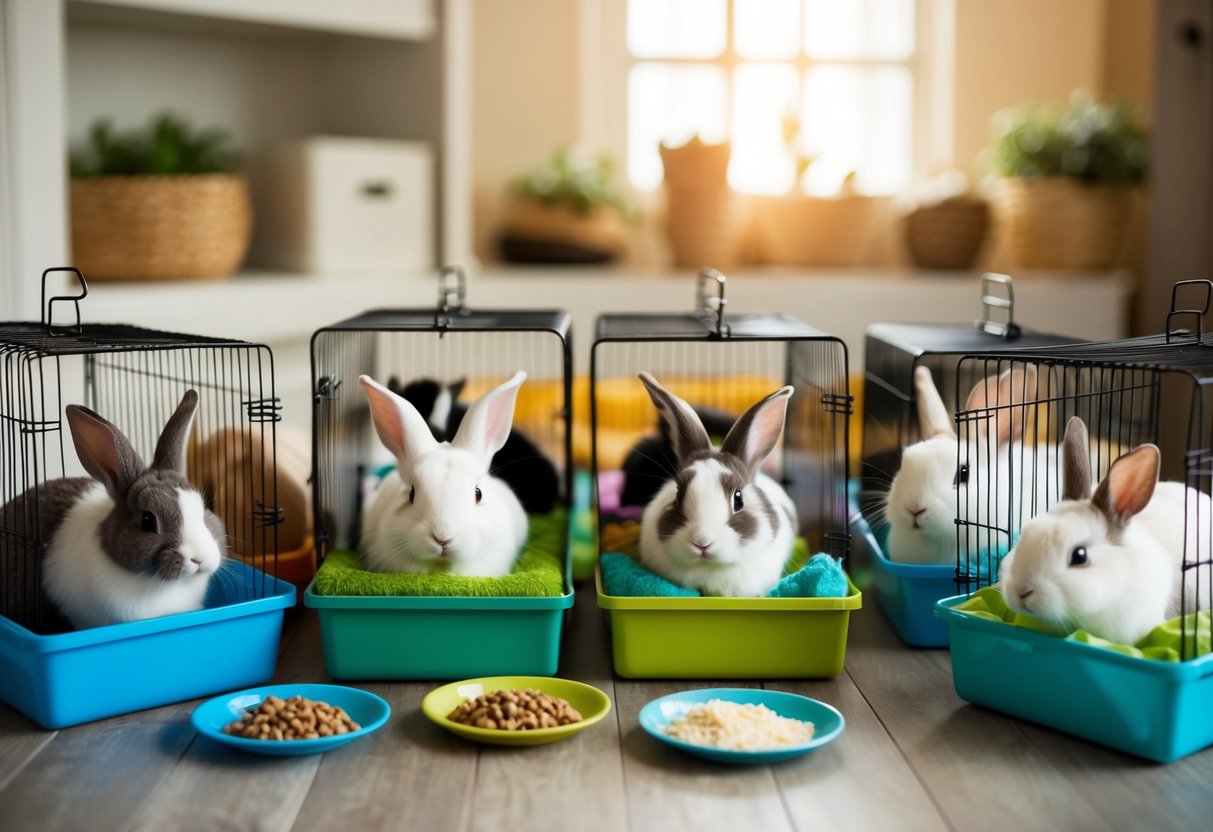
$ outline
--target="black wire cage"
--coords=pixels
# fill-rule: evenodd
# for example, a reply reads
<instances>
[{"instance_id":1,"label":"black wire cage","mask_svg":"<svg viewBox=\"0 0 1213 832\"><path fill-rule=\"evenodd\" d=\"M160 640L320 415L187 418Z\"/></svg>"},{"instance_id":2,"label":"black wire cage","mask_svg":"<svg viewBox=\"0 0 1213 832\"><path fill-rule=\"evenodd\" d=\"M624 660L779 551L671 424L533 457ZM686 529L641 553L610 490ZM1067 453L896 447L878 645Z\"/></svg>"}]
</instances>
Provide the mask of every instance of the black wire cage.
<instances>
[{"instance_id":1,"label":"black wire cage","mask_svg":"<svg viewBox=\"0 0 1213 832\"><path fill-rule=\"evenodd\" d=\"M79 302L89 293L85 279L76 268L48 269L42 276L42 320L0 323L0 507L0 614L14 626L5 633L29 632L1 648L19 651L47 639L42 649L51 652L86 634L73 631L69 617L47 596L43 567L51 540L42 522L57 510L55 490L47 485L58 478L87 476L74 448L66 417L68 405L86 406L116 426L128 439L138 457L152 463L159 436L189 390L197 392L198 402L184 450L185 475L224 526L224 559L206 586L205 610L134 623L116 623L88 631L87 642L102 650L110 639L129 638L128 628L181 631L180 638L193 638L197 618L264 613L265 601L279 610L293 603L293 589L276 581L279 509L274 453L280 407L274 388L273 356L267 347L240 341L157 331L119 324L82 324ZM189 661L178 682L164 686L156 705L234 685L228 682L256 682L272 674L278 636L277 631L253 635L246 651L219 657L206 647ZM65 724L97 717L96 708L108 708L109 714L148 706L148 693L113 691L107 699L106 686L122 686L120 678L105 683L90 678L81 690L97 690L96 703L63 704L53 683L27 702L30 686L4 691L6 698L41 722ZM148 646L148 655L132 652L151 667L170 668L187 660ZM66 273L79 284L79 294L47 298L47 285ZM65 305L75 314L71 326L55 325L54 314ZM217 613L214 608L246 606L240 613ZM228 667L215 674L215 663Z\"/></svg>"},{"instance_id":2,"label":"black wire cage","mask_svg":"<svg viewBox=\"0 0 1213 832\"><path fill-rule=\"evenodd\" d=\"M1065 455L1063 438L1074 416L1086 426L1092 488L1104 478L1115 461L1147 442L1159 447L1160 482L1154 500L1168 480L1181 501L1172 530L1180 541L1175 551L1164 548L1174 567L1175 580L1168 615L1179 614L1169 652L1180 664L1149 660L1125 662L1122 655L1028 632L1016 627L996 649L965 615L953 610L964 596L941 603L941 611L950 624L957 689L964 697L1157 760L1168 760L1213 743L1213 722L1208 707L1213 691L1213 625L1207 613L1213 606L1213 406L1213 335L1203 333L1204 318L1213 304L1213 281L1178 282L1174 289L1165 333L1126 340L964 356L959 373L979 377L1017 372L1020 390L1012 399L992 399L958 411L957 464L987 471L975 482L979 498L958 496L956 584L966 596L1001 579L1000 588L1009 593L1004 557L1032 517L1048 511L1065 496L1067 467L1082 470L1084 459ZM1011 454L995 452L987 438L1008 420L1022 437ZM1147 574L1106 591L1124 593L1122 600L1137 601ZM1033 604L1026 595L1006 599L1015 607ZM1203 301L1187 307L1180 302L1202 291ZM1086 548L1069 566L1089 565ZM1064 675L1066 692L1054 687Z\"/></svg>"},{"instance_id":3,"label":"black wire cage","mask_svg":"<svg viewBox=\"0 0 1213 832\"><path fill-rule=\"evenodd\" d=\"M450 633L422 622L447 613L483 635L487 615L525 607L543 612L552 608L555 620L572 604L570 546L572 368L571 319L567 312L554 310L482 310L467 307L467 277L461 267L446 267L440 273L436 308L376 309L316 331L311 344L313 399L313 493L318 567L335 551L358 551L362 509L378 475L395 463L375 434L367 398L357 379L364 373L410 401L427 420L438 440L449 439L456 429L451 415L521 370L527 372L516 402L511 440L521 434L527 442L529 460L505 459L506 448L493 457L491 472L512 487L530 517L547 514L560 520L558 555L565 568L565 594L560 598L336 598L307 593L306 604L320 608L323 621L350 621L377 615L375 604L387 604L396 614L367 625L384 645L399 631L408 640L372 656L360 648L361 634L336 625L325 628L325 658L330 674L344 678L437 678L493 672L555 672L560 624L552 625L556 640L546 648L536 642L534 653L544 658L524 665L507 663L512 650L456 649L443 637ZM444 661L463 652L467 656L453 665Z\"/></svg>"}]
</instances>

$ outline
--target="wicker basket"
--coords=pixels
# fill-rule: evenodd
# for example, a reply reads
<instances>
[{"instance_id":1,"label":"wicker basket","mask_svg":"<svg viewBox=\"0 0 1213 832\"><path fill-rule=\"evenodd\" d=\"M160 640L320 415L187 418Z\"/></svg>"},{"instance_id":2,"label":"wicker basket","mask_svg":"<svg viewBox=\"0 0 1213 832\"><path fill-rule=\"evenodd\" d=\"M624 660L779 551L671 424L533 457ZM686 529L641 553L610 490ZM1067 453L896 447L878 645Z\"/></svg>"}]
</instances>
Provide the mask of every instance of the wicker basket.
<instances>
[{"instance_id":1,"label":"wicker basket","mask_svg":"<svg viewBox=\"0 0 1213 832\"><path fill-rule=\"evenodd\" d=\"M1111 267L1117 262L1125 240L1132 204L1130 191L1082 183L1067 177L1047 177L1036 179L1005 177L997 182L994 203L1001 233L1005 235L1005 252L1011 265L1071 269L1101 269Z\"/></svg>"},{"instance_id":2,"label":"wicker basket","mask_svg":"<svg viewBox=\"0 0 1213 832\"><path fill-rule=\"evenodd\" d=\"M209 174L184 176L122 176L78 179L71 183L72 254L74 263L92 280L124 280L213 279L230 277L243 262L251 236L252 216L246 181L235 175Z\"/></svg>"},{"instance_id":3,"label":"wicker basket","mask_svg":"<svg viewBox=\"0 0 1213 832\"><path fill-rule=\"evenodd\" d=\"M726 179L731 150L730 144L709 144L693 139L684 146L672 148L662 144L660 151L663 164L667 217L667 236L675 266L697 268L707 265L726 270L739 263L746 222L746 201L731 190Z\"/></svg>"},{"instance_id":4,"label":"wicker basket","mask_svg":"<svg viewBox=\"0 0 1213 832\"><path fill-rule=\"evenodd\" d=\"M918 267L930 269L969 269L973 267L989 227L989 205L984 201L975 197L959 196L944 200L934 205L920 207L905 217L906 242L912 260Z\"/></svg>"},{"instance_id":5,"label":"wicker basket","mask_svg":"<svg viewBox=\"0 0 1213 832\"><path fill-rule=\"evenodd\" d=\"M829 198L794 196L756 199L752 215L751 242L754 257L758 262L779 265L820 265L847 266L861 264L870 256L878 219L878 201L872 197L852 196Z\"/></svg>"}]
</instances>

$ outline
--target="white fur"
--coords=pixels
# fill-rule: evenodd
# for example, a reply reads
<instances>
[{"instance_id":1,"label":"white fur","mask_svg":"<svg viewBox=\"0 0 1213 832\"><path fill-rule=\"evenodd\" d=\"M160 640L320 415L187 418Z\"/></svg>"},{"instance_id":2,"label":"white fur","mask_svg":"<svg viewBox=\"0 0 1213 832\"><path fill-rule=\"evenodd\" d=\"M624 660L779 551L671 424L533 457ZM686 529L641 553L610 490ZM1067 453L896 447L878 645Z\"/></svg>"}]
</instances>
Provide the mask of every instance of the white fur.
<instances>
[{"instance_id":1,"label":"white fur","mask_svg":"<svg viewBox=\"0 0 1213 832\"><path fill-rule=\"evenodd\" d=\"M453 402L448 387L441 384L428 422L435 435L445 434Z\"/></svg>"},{"instance_id":2,"label":"white fur","mask_svg":"<svg viewBox=\"0 0 1213 832\"><path fill-rule=\"evenodd\" d=\"M692 472L683 501L683 510L688 522L664 542L658 535L658 520L675 498L677 485L673 480L667 482L644 510L639 559L650 570L681 586L698 590L706 595L733 597L759 597L767 595L781 578L793 546L795 507L793 501L776 482L764 474L757 474L753 482L742 489L744 510L753 513L760 523L755 537L743 542L739 534L727 524L733 513L731 499L721 489L721 477L727 470L715 458L693 462L688 470ZM772 503L779 518L775 528L771 528L757 494L760 489ZM703 558L696 543L712 545Z\"/></svg>"},{"instance_id":3,"label":"white fur","mask_svg":"<svg viewBox=\"0 0 1213 832\"><path fill-rule=\"evenodd\" d=\"M1116 542L1109 540L1108 520L1088 501L1064 500L1047 513L1026 522L1016 547L1002 563L1000 583L1008 604L1067 628L1079 628L1117 643L1133 644L1159 624L1179 614L1182 596L1187 593L1187 610L1196 608L1196 575L1190 575L1186 587L1181 587L1181 559L1208 559L1213 502L1209 496L1174 481L1158 483L1151 500L1141 512L1129 520ZM1069 567L1070 552L1080 544L1088 550L1087 566ZM1186 530L1184 519L1184 501L1188 502ZM1020 594L1029 589L1031 593L1025 600Z\"/></svg>"},{"instance_id":4,"label":"white fur","mask_svg":"<svg viewBox=\"0 0 1213 832\"><path fill-rule=\"evenodd\" d=\"M192 573L167 583L154 575L135 574L123 568L103 551L99 533L99 526L113 508L113 501L100 483L95 483L68 512L48 547L43 566L46 592L77 629L138 620L201 609L210 577L218 568L220 561L218 545L203 523L201 496L196 492L179 490L178 497L184 520L182 555ZM197 556L202 562L198 566L188 561Z\"/></svg>"}]
</instances>

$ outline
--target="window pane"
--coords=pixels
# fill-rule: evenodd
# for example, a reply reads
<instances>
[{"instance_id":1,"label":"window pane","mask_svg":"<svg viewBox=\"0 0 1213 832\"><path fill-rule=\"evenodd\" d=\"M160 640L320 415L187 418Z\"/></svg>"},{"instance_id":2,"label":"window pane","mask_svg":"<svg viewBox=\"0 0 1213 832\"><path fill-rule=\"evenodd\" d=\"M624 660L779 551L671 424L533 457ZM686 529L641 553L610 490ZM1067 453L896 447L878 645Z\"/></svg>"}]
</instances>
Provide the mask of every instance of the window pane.
<instances>
[{"instance_id":1,"label":"window pane","mask_svg":"<svg viewBox=\"0 0 1213 832\"><path fill-rule=\"evenodd\" d=\"M815 58L839 58L902 59L912 55L914 44L914 0L806 0L804 20L805 51Z\"/></svg>"},{"instance_id":2,"label":"window pane","mask_svg":"<svg viewBox=\"0 0 1213 832\"><path fill-rule=\"evenodd\" d=\"M734 37L737 51L742 58L786 58L795 56L799 50L800 20L800 0L735 0Z\"/></svg>"},{"instance_id":3,"label":"window pane","mask_svg":"<svg viewBox=\"0 0 1213 832\"><path fill-rule=\"evenodd\" d=\"M627 12L627 35L629 52L639 57L666 57L711 58L723 53L726 42L726 0L629 0Z\"/></svg>"},{"instance_id":4,"label":"window pane","mask_svg":"<svg viewBox=\"0 0 1213 832\"><path fill-rule=\"evenodd\" d=\"M818 157L809 168L807 176L808 191L819 194L835 193L850 170L857 173L855 185L859 191L871 194L897 193L908 185L911 171L912 119L911 110L912 92L910 71L904 67L873 67L821 66L808 71L805 82L802 115L808 150Z\"/></svg>"},{"instance_id":5,"label":"window pane","mask_svg":"<svg viewBox=\"0 0 1213 832\"><path fill-rule=\"evenodd\" d=\"M780 194L788 192L793 184L795 165L783 137L783 124L785 117L796 113L798 94L797 71L790 65L744 64L738 68L734 77L732 123L732 156L728 178L734 189L750 193Z\"/></svg>"},{"instance_id":6,"label":"window pane","mask_svg":"<svg viewBox=\"0 0 1213 832\"><path fill-rule=\"evenodd\" d=\"M726 139L726 115L727 85L724 71L715 67L698 65L682 66L654 63L640 63L630 70L628 84L628 176L634 187L645 190L656 189L662 182L662 169L658 147L661 142L676 146L684 143L697 133L704 142L715 143Z\"/></svg>"}]
</instances>

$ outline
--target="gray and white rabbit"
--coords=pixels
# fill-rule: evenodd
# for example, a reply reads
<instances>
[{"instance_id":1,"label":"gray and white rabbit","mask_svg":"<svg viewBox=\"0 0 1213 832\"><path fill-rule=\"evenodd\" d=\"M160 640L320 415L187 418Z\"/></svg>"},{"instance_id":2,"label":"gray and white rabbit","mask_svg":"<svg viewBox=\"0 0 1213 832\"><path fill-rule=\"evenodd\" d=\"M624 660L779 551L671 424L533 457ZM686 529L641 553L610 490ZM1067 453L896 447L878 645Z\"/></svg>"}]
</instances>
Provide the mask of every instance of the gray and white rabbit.
<instances>
[{"instance_id":1,"label":"gray and white rabbit","mask_svg":"<svg viewBox=\"0 0 1213 832\"><path fill-rule=\"evenodd\" d=\"M677 476L664 484L643 512L639 555L644 567L679 585L713 596L764 597L779 581L791 552L797 528L796 506L782 487L759 469L780 438L793 388L785 385L749 408L729 431L719 449L714 449L699 417L688 403L664 388L648 373L638 374L667 427L678 468Z\"/></svg>"},{"instance_id":2,"label":"gray and white rabbit","mask_svg":"<svg viewBox=\"0 0 1213 832\"><path fill-rule=\"evenodd\" d=\"M227 539L222 521L205 507L203 496L187 481L185 449L198 403L197 392L188 390L159 437L151 466L145 466L122 431L89 408L70 404L65 412L79 460L92 478L61 478L39 485L36 498L38 531L46 546L42 569L44 594L75 628L95 627L201 609L211 577L219 568ZM34 491L30 489L0 509L5 526L33 530Z\"/></svg>"},{"instance_id":3,"label":"gray and white rabbit","mask_svg":"<svg viewBox=\"0 0 1213 832\"><path fill-rule=\"evenodd\" d=\"M1001 563L1000 582L1008 604L1059 625L1079 628L1116 643L1133 644L1159 624L1179 615L1185 593L1188 611L1195 609L1197 585L1192 575L1184 586L1182 563L1185 558L1193 562L1208 560L1213 503L1208 495L1178 482L1158 482L1160 459L1158 446L1147 443L1116 459L1092 495L1087 427L1077 416L1068 422L1064 443L1065 462L1064 499L1046 513L1025 522L1018 543Z\"/></svg>"}]
</instances>

